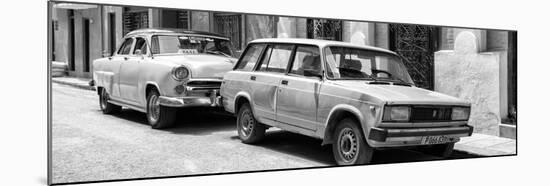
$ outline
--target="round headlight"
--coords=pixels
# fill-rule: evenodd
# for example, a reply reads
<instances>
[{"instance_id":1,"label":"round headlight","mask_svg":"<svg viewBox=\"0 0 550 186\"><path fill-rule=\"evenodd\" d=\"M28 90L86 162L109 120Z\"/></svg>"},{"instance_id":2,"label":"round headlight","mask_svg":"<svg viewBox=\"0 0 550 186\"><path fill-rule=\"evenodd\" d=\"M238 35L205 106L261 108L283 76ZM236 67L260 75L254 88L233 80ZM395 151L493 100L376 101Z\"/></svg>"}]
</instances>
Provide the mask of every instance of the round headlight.
<instances>
[{"instance_id":1,"label":"round headlight","mask_svg":"<svg viewBox=\"0 0 550 186\"><path fill-rule=\"evenodd\" d=\"M189 71L186 67L182 66L178 67L177 67L172 70L172 76L175 80L180 81L181 81L189 77Z\"/></svg>"}]
</instances>

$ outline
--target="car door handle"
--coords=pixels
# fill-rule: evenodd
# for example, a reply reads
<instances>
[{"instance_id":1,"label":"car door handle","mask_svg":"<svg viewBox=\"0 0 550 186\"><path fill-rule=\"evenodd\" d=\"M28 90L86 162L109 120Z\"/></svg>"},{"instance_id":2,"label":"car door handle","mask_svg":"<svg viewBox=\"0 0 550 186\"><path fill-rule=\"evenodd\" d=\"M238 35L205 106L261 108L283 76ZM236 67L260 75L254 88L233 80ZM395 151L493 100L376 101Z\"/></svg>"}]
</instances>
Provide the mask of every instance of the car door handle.
<instances>
[{"instance_id":1,"label":"car door handle","mask_svg":"<svg viewBox=\"0 0 550 186\"><path fill-rule=\"evenodd\" d=\"M288 81L286 80L282 80L281 83L283 85L288 85Z\"/></svg>"},{"instance_id":2,"label":"car door handle","mask_svg":"<svg viewBox=\"0 0 550 186\"><path fill-rule=\"evenodd\" d=\"M128 60L129 58L128 57L124 57L124 60Z\"/></svg>"},{"instance_id":3,"label":"car door handle","mask_svg":"<svg viewBox=\"0 0 550 186\"><path fill-rule=\"evenodd\" d=\"M256 80L256 76L250 76L250 80L256 81L254 80Z\"/></svg>"}]
</instances>

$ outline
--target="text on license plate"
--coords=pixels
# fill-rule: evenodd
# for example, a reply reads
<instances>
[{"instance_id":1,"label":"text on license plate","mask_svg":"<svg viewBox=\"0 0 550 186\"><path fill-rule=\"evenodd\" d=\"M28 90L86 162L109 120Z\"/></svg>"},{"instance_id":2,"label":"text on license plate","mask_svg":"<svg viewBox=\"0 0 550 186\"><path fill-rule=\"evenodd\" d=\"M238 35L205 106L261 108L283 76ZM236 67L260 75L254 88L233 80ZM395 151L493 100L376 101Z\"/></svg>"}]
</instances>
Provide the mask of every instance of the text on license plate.
<instances>
[{"instance_id":1,"label":"text on license plate","mask_svg":"<svg viewBox=\"0 0 550 186\"><path fill-rule=\"evenodd\" d=\"M453 142L457 141L457 139L452 137L444 136L423 136L421 140L421 144L440 144Z\"/></svg>"}]
</instances>

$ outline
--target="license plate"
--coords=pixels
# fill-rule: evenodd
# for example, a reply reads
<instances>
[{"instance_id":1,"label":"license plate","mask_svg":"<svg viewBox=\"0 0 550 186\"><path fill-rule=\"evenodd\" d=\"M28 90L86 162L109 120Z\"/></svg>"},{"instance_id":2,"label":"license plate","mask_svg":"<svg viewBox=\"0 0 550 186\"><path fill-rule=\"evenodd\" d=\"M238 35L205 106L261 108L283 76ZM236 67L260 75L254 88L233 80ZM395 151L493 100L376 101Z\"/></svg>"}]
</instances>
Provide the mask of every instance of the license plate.
<instances>
[{"instance_id":1,"label":"license plate","mask_svg":"<svg viewBox=\"0 0 550 186\"><path fill-rule=\"evenodd\" d=\"M445 136L424 136L423 138L422 136L421 144L440 144L453 142L457 139L451 137Z\"/></svg>"}]
</instances>

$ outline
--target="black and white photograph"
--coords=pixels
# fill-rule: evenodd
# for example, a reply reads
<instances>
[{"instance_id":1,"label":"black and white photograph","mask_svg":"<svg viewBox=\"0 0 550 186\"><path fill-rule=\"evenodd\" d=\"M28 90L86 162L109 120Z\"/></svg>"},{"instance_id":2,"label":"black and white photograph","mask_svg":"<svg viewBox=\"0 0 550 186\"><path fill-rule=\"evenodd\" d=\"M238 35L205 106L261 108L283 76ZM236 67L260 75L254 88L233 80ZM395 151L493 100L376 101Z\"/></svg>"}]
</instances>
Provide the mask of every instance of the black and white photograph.
<instances>
[{"instance_id":1,"label":"black and white photograph","mask_svg":"<svg viewBox=\"0 0 550 186\"><path fill-rule=\"evenodd\" d=\"M339 19L269 15L214 11L49 1L51 89L50 184L199 175L355 165L365 165L517 155L517 31L347 20Z\"/></svg>"},{"instance_id":2,"label":"black and white photograph","mask_svg":"<svg viewBox=\"0 0 550 186\"><path fill-rule=\"evenodd\" d=\"M546 36L533 34L533 26L523 26L530 16L541 17L540 11L527 11L527 5L518 6L516 16L501 16L513 9L509 2L499 10L497 3L446 2L428 1L390 3L346 0L293 3L287 0L258 2L237 0L220 2L215 0L194 1L160 0L156 3L138 0L40 0L42 12L22 11L13 14L5 29L11 32L21 30L21 34L2 34L6 36L29 37L6 45L13 50L22 50L25 55L14 53L5 63L27 63L19 67L6 67L3 98L18 105L4 107L18 114L5 114L6 133L18 132L6 136L3 165L11 172L38 172L44 175L32 180L42 185L134 185L166 185L194 185L212 181L217 184L266 185L369 185L465 185L518 184L545 171L532 168L544 167L545 145L546 76L543 57L534 57L533 45L527 39L545 43ZM42 23L32 30L23 18ZM33 170L29 165L40 164L40 171ZM40 149L27 145L40 142ZM40 68L26 72L25 68ZM45 45L33 50L34 45Z\"/></svg>"}]
</instances>

